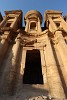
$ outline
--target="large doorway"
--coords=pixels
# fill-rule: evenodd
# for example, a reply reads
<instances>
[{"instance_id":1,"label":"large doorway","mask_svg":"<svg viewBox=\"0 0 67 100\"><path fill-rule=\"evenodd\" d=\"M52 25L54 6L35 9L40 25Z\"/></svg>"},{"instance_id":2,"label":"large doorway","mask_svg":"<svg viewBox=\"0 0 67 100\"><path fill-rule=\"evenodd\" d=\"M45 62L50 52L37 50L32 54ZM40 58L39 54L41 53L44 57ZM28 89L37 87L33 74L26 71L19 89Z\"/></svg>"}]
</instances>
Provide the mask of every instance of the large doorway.
<instances>
[{"instance_id":1,"label":"large doorway","mask_svg":"<svg viewBox=\"0 0 67 100\"><path fill-rule=\"evenodd\" d=\"M26 58L25 69L23 79L23 83L26 84L43 84L43 79L42 75L41 62L40 51L36 49L32 49L34 50L27 50L26 54Z\"/></svg>"}]
</instances>

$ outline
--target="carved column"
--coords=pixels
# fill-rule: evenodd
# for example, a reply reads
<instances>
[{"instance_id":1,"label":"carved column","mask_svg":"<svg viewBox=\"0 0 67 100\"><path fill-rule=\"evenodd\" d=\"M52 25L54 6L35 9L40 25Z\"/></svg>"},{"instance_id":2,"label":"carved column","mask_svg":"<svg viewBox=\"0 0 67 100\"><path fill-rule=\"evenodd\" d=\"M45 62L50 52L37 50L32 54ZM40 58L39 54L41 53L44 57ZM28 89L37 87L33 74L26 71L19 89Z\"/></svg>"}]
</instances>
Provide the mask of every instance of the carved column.
<instances>
[{"instance_id":1,"label":"carved column","mask_svg":"<svg viewBox=\"0 0 67 100\"><path fill-rule=\"evenodd\" d=\"M19 57L18 58L19 54L20 44L20 38L19 40L17 36L16 43L13 47L12 50L12 61L9 71L9 76L7 80L8 82L8 92L12 93L12 88L14 91L14 86L16 79L17 69L18 65L18 61Z\"/></svg>"},{"instance_id":2,"label":"carved column","mask_svg":"<svg viewBox=\"0 0 67 100\"><path fill-rule=\"evenodd\" d=\"M43 49L41 50L40 51L41 57L41 61L42 71L43 79L43 83L46 84L47 82L46 70L45 59L44 55L45 57Z\"/></svg>"},{"instance_id":3,"label":"carved column","mask_svg":"<svg viewBox=\"0 0 67 100\"><path fill-rule=\"evenodd\" d=\"M0 24L0 28L3 27L6 22L8 18L6 15L3 20Z\"/></svg>"},{"instance_id":4,"label":"carved column","mask_svg":"<svg viewBox=\"0 0 67 100\"><path fill-rule=\"evenodd\" d=\"M13 22L10 27L14 29L14 27L15 27L17 23L18 17L15 17L14 21Z\"/></svg>"},{"instance_id":5,"label":"carved column","mask_svg":"<svg viewBox=\"0 0 67 100\"><path fill-rule=\"evenodd\" d=\"M66 80L67 72L67 48L66 44L62 35L62 32L60 31L56 31L55 36L56 34L56 39L55 44L58 51L62 60L63 64L63 68L61 69L65 80L66 85L67 87L67 78ZM64 68L65 71L64 73L63 70ZM60 66L61 68L62 66Z\"/></svg>"},{"instance_id":6,"label":"carved column","mask_svg":"<svg viewBox=\"0 0 67 100\"><path fill-rule=\"evenodd\" d=\"M59 45L62 49L63 53L66 53L64 55L67 55L67 49L66 51L67 47L67 46L64 39L61 31L56 31L55 33L55 37L57 42L56 45ZM67 58L66 56L65 57Z\"/></svg>"},{"instance_id":7,"label":"carved column","mask_svg":"<svg viewBox=\"0 0 67 100\"><path fill-rule=\"evenodd\" d=\"M49 25L49 30L51 30L53 33L56 29L57 31L57 28L51 17L48 18L50 19L48 19L50 24ZM50 29L50 28L51 28L52 29Z\"/></svg>"},{"instance_id":8,"label":"carved column","mask_svg":"<svg viewBox=\"0 0 67 100\"><path fill-rule=\"evenodd\" d=\"M10 38L9 37L10 32L9 31L5 31L2 37L2 39L0 43L0 65L6 52L8 48L8 42Z\"/></svg>"},{"instance_id":9,"label":"carved column","mask_svg":"<svg viewBox=\"0 0 67 100\"><path fill-rule=\"evenodd\" d=\"M67 24L62 17L63 16L60 16L61 24L61 25L66 32L67 32Z\"/></svg>"},{"instance_id":10,"label":"carved column","mask_svg":"<svg viewBox=\"0 0 67 100\"><path fill-rule=\"evenodd\" d=\"M25 31L28 32L29 28L29 20L27 18L26 22Z\"/></svg>"},{"instance_id":11,"label":"carved column","mask_svg":"<svg viewBox=\"0 0 67 100\"><path fill-rule=\"evenodd\" d=\"M22 56L21 60L22 58L21 63L20 73L21 77L20 77L22 81L23 78L25 66L26 56L26 49L23 48L22 52Z\"/></svg>"},{"instance_id":12,"label":"carved column","mask_svg":"<svg viewBox=\"0 0 67 100\"><path fill-rule=\"evenodd\" d=\"M39 34L42 30L41 29L41 25L39 17L38 20L38 32Z\"/></svg>"},{"instance_id":13,"label":"carved column","mask_svg":"<svg viewBox=\"0 0 67 100\"><path fill-rule=\"evenodd\" d=\"M54 57L51 45L50 41L47 34L46 35L46 48L44 48L44 52L46 61L47 71L47 79L49 86L50 93L52 97L57 98L65 98L64 92L60 78L59 74L56 63Z\"/></svg>"}]
</instances>

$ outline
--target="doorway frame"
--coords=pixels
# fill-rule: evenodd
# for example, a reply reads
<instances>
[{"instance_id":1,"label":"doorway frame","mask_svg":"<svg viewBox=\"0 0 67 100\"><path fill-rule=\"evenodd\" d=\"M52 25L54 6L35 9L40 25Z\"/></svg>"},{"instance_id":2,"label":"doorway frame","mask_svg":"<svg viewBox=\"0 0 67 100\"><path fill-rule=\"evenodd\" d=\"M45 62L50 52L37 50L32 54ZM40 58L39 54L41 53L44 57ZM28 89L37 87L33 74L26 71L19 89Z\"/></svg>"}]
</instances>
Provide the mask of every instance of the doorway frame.
<instances>
[{"instance_id":1,"label":"doorway frame","mask_svg":"<svg viewBox=\"0 0 67 100\"><path fill-rule=\"evenodd\" d=\"M43 79L43 84L47 83L47 75L46 71L47 73L46 69L45 56L45 49L42 47L34 48L36 47L23 47L22 52L21 67L20 69L22 76L22 84L23 82L23 78L25 67L26 58L26 54L27 50L29 50L38 49L40 52L41 62L41 66Z\"/></svg>"}]
</instances>

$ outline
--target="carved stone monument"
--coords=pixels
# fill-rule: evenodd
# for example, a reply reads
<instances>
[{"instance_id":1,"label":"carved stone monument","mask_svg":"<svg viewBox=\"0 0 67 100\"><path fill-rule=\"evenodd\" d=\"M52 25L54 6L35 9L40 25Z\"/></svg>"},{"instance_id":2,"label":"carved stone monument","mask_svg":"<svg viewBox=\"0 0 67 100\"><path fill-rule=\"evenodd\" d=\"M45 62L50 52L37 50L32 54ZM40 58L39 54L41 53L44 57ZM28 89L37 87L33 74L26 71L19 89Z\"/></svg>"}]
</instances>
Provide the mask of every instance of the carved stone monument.
<instances>
[{"instance_id":1,"label":"carved stone monument","mask_svg":"<svg viewBox=\"0 0 67 100\"><path fill-rule=\"evenodd\" d=\"M31 10L26 13L24 18L25 26L23 28L22 21L23 14L21 10L14 10L12 11L5 11L5 16L2 21L2 16L0 19L1 19L0 22L0 99L3 100L7 99L6 100L30 100L56 100L60 99L61 100L65 100L67 97L67 23L66 16L64 17L63 18L62 13L61 11L47 10L44 15L44 27L41 26L42 22L43 22L43 18L40 12L35 10Z\"/></svg>"}]
</instances>

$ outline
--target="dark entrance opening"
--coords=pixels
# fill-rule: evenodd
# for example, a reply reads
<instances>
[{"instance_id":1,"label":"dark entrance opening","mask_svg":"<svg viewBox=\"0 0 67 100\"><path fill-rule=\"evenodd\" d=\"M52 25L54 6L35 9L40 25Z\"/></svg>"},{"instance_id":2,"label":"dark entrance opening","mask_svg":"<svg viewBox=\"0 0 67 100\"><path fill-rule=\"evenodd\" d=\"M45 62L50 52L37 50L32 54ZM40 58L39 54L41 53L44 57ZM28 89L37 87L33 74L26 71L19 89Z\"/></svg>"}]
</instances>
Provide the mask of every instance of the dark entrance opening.
<instances>
[{"instance_id":1,"label":"dark entrance opening","mask_svg":"<svg viewBox=\"0 0 67 100\"><path fill-rule=\"evenodd\" d=\"M23 83L26 84L43 84L43 79L41 65L40 52L40 51L36 49L32 49L34 50L27 50L26 57L25 69L23 79Z\"/></svg>"}]
</instances>

